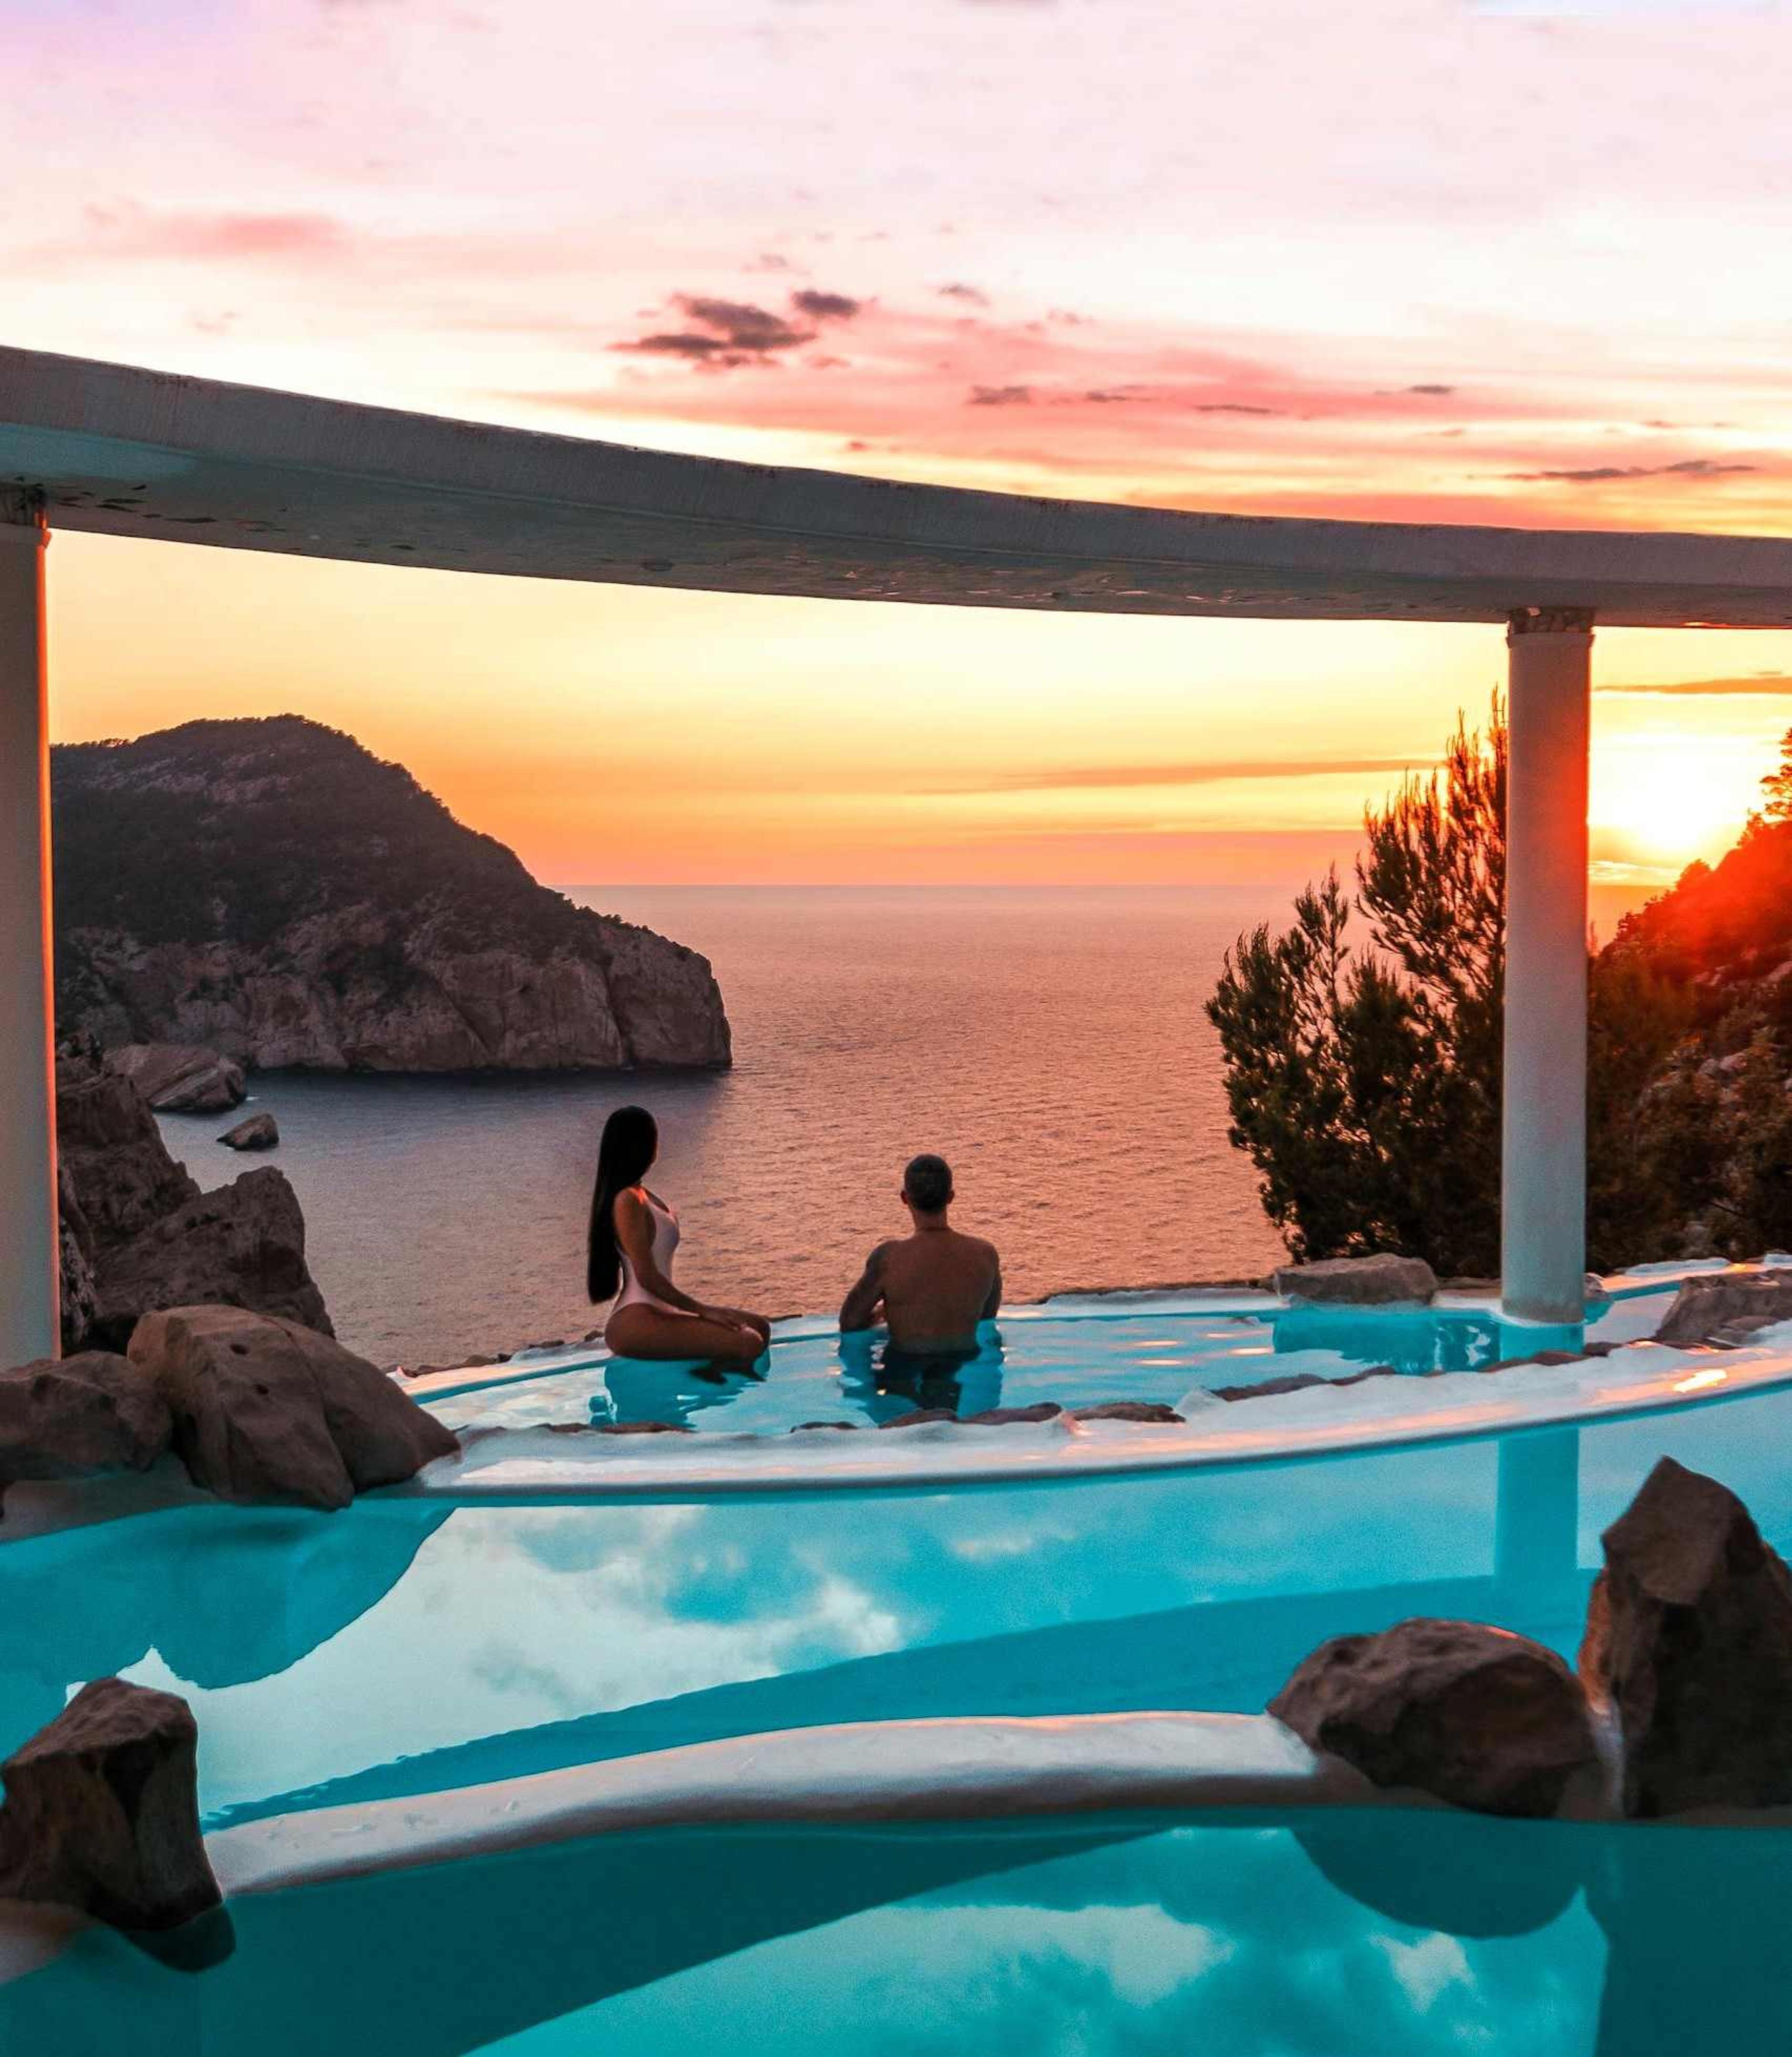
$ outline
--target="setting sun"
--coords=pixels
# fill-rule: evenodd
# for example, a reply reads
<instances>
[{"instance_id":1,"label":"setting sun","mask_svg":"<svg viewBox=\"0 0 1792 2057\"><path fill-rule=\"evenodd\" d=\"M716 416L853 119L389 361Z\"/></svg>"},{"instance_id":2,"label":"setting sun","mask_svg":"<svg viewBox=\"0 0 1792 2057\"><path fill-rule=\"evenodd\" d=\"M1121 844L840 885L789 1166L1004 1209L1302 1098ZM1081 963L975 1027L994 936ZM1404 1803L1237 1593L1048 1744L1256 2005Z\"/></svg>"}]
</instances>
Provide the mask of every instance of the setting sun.
<instances>
[{"instance_id":1,"label":"setting sun","mask_svg":"<svg viewBox=\"0 0 1792 2057\"><path fill-rule=\"evenodd\" d=\"M1642 859L1686 861L1714 855L1734 840L1740 823L1757 803L1762 765L1760 751L1739 739L1687 736L1673 739L1653 736L1616 739L1593 762L1589 825L1611 831Z\"/></svg>"}]
</instances>

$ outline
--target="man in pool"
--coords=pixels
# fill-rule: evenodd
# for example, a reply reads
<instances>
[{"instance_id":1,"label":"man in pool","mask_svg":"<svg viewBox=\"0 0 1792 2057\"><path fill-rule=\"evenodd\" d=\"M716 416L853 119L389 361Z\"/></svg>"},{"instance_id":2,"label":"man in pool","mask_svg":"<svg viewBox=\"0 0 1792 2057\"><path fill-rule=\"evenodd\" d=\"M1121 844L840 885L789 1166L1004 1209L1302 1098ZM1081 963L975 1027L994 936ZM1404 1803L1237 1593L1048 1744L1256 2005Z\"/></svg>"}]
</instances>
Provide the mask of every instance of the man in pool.
<instances>
[{"instance_id":1,"label":"man in pool","mask_svg":"<svg viewBox=\"0 0 1792 2057\"><path fill-rule=\"evenodd\" d=\"M923 1153L906 1167L900 1196L914 1225L910 1236L880 1243L871 1253L862 1275L846 1296L839 1316L842 1333L868 1329L881 1320L887 1325L892 1349L908 1353L975 1350L978 1324L996 1315L1002 1294L999 1256L992 1243L953 1229L947 1216L955 1197L951 1171L942 1156Z\"/></svg>"}]
</instances>

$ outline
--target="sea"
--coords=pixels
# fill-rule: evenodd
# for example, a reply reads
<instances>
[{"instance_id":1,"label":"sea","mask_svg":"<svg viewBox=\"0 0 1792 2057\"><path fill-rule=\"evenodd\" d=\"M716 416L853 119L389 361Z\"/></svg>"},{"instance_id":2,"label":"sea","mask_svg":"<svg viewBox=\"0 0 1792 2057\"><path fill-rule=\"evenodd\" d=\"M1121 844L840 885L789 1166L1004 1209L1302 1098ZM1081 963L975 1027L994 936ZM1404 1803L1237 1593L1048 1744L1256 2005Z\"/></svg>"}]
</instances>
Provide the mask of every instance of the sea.
<instances>
[{"instance_id":1,"label":"sea","mask_svg":"<svg viewBox=\"0 0 1792 2057\"><path fill-rule=\"evenodd\" d=\"M576 887L570 896L688 943L712 960L733 1027L735 1064L727 1073L413 1078L265 1073L252 1079L251 1108L275 1115L283 1139L271 1159L291 1178L306 1213L310 1260L342 1340L381 1364L441 1365L585 1334L602 1317L583 1297L583 1238L599 1131L611 1108L639 1100L659 1117L663 1148L651 1183L678 1209L683 1232L676 1276L698 1295L779 1315L833 1310L875 1243L907 1227L897 1198L903 1164L918 1151L940 1151L955 1167L959 1224L998 1243L1011 1300L1068 1290L1254 1277L1281 1258L1247 1159L1228 1146L1219 1043L1201 1008L1240 929L1287 916L1286 895L1233 884L1211 887L1043 888ZM219 1118L164 1116L164 1134L204 1187L221 1183L247 1165L216 1145Z\"/></svg>"}]
</instances>

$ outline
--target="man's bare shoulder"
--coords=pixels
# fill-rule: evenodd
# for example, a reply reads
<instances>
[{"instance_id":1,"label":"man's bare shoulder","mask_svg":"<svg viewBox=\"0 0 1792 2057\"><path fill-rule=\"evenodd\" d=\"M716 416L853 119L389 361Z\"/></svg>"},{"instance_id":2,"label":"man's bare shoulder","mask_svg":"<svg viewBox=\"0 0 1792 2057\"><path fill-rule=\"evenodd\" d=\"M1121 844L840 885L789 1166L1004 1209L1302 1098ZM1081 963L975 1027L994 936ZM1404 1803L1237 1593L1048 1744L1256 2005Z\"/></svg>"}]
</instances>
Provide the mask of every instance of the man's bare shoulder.
<instances>
[{"instance_id":1,"label":"man's bare shoulder","mask_svg":"<svg viewBox=\"0 0 1792 2057\"><path fill-rule=\"evenodd\" d=\"M992 1261L999 1262L999 1254L995 1245L987 1239L960 1232L963 1242Z\"/></svg>"}]
</instances>

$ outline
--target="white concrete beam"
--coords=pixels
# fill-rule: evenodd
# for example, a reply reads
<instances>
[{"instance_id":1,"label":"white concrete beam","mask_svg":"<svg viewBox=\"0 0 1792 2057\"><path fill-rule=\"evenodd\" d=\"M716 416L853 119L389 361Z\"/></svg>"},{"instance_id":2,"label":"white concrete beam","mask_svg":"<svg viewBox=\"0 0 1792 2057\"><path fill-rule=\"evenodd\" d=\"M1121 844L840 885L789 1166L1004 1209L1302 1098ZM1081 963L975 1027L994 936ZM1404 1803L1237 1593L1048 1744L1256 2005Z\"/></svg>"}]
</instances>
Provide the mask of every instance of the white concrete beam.
<instances>
[{"instance_id":1,"label":"white concrete beam","mask_svg":"<svg viewBox=\"0 0 1792 2057\"><path fill-rule=\"evenodd\" d=\"M1498 622L1522 607L1592 606L1607 624L1792 628L1792 539L1266 517L1056 500L703 458L356 405L0 346L0 481L42 487L55 528L396 566L791 596L1124 614Z\"/></svg>"},{"instance_id":2,"label":"white concrete beam","mask_svg":"<svg viewBox=\"0 0 1792 2057\"><path fill-rule=\"evenodd\" d=\"M54 1108L48 735L44 613L44 561L49 534L30 497L0 489L0 1368L59 1353L59 1330Z\"/></svg>"},{"instance_id":3,"label":"white concrete beam","mask_svg":"<svg viewBox=\"0 0 1792 2057\"><path fill-rule=\"evenodd\" d=\"M1585 1130L1588 968L1588 813L1592 615L1583 609L1532 609L1517 611L1509 622L1509 765L1507 801L1507 908L1504 1042L1501 1258L1503 1312L1511 1320L1576 1325L1584 1318L1585 1254Z\"/></svg>"}]
</instances>

